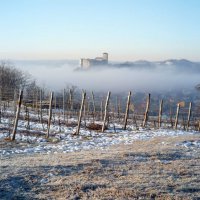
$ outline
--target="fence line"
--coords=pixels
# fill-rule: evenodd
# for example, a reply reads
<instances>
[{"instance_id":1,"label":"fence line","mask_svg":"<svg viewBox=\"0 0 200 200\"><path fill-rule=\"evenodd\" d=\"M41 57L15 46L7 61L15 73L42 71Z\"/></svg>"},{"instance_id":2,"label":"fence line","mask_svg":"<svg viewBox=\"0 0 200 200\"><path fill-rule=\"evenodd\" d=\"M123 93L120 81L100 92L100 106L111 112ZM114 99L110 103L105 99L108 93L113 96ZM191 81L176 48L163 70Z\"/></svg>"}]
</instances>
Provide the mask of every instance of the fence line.
<instances>
[{"instance_id":1,"label":"fence line","mask_svg":"<svg viewBox=\"0 0 200 200\"><path fill-rule=\"evenodd\" d=\"M113 99L110 92L108 92L106 102L104 97L99 97L92 92L92 95L87 97L85 92L83 92L84 98L81 99L79 95L75 96L71 90L67 91L63 90L63 95L59 96L53 95L52 92L49 100L44 91L39 91L33 98L25 95L22 100L22 96L23 92L18 94L16 92L12 99L10 99L11 95L8 90L8 96L1 97L0 106L0 123L3 123L1 118L10 118L9 123L9 131L12 127L12 139L14 141L17 129L18 120L23 120L27 121L26 129L30 130L30 121L34 121L43 125L43 131L47 131L46 138L50 136L50 130L51 124L59 125L61 131L61 126L77 126L76 134L78 135L81 127L89 128L88 124L93 124L93 129L99 127L94 125L99 124L102 132L104 132L109 125L117 123L122 125L122 129L126 130L126 127L131 125L137 129L140 127L161 128L169 128L187 130L187 131L192 130L200 131L200 117L199 115L200 107L191 102L180 102L177 104L170 104L170 107L165 108L166 100L161 99L160 102L156 102L151 99L151 94L148 94L146 101L146 106L143 100L139 106L134 103L134 95L131 100L131 93L130 91L128 97L118 97ZM103 112L103 105L105 102L105 109ZM125 102L126 98L128 102ZM84 127L83 125L82 121L84 122ZM175 110L175 105L176 107L176 113Z\"/></svg>"}]
</instances>

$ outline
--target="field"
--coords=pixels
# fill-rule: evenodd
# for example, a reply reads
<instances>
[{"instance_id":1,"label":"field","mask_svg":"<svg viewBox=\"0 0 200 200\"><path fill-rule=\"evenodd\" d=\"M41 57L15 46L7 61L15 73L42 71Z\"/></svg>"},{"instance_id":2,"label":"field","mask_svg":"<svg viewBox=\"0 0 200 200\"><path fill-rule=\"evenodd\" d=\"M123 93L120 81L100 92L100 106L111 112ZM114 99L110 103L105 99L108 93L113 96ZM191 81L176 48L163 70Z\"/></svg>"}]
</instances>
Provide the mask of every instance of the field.
<instances>
[{"instance_id":1,"label":"field","mask_svg":"<svg viewBox=\"0 0 200 200\"><path fill-rule=\"evenodd\" d=\"M116 117L118 113L103 112L109 116L104 117L105 121L105 130L101 131L102 125L102 112L94 119L94 115L84 112L78 135L77 133L78 115L71 115L69 112L65 117L62 110L52 109L52 115L48 113L48 109L39 110L29 108L29 112L27 112L27 107L23 106L18 121L16 135L14 140L12 140L12 131L14 126L15 114L13 107L6 107L1 114L0 133L0 199L200 199L200 161L200 146L199 131L193 126L185 130L186 123L177 123L177 127L173 125L179 120L167 121L163 120L160 129L155 121L156 117L148 117L146 112L146 120L145 127L142 125L143 119L136 118L132 115L128 117L127 121L126 130L124 127L123 113L121 113L122 117ZM51 125L48 124L50 119ZM49 133L47 136L47 129Z\"/></svg>"},{"instance_id":2,"label":"field","mask_svg":"<svg viewBox=\"0 0 200 200\"><path fill-rule=\"evenodd\" d=\"M0 192L0 199L196 199L200 198L200 148L200 143L199 134L172 136L157 137L146 140L138 140L128 145L115 145L102 149L83 150L78 152L50 154L36 154L32 155L26 154L15 156L1 158L0 169L1 167Z\"/></svg>"}]
</instances>

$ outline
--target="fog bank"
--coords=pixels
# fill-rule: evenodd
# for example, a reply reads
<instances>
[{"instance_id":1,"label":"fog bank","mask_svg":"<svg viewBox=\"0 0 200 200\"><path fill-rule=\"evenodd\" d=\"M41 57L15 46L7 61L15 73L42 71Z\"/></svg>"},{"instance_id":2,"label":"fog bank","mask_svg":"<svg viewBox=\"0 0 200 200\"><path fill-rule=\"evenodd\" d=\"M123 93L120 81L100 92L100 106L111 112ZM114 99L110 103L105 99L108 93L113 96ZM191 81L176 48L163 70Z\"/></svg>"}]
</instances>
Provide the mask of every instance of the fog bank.
<instances>
[{"instance_id":1,"label":"fog bank","mask_svg":"<svg viewBox=\"0 0 200 200\"><path fill-rule=\"evenodd\" d=\"M173 66L168 67L160 65L161 66L155 68L148 67L138 68L121 68L110 66L103 67L99 66L90 70L77 70L78 66L78 61L13 61L13 63L16 67L28 72L34 77L39 84L53 90L60 90L69 85L73 85L77 86L81 89L91 90L98 91L106 91L110 90L116 92L126 91L131 90L137 92L156 92L167 91L179 89L192 89L200 82L199 78L200 73L195 71L188 73L187 70L177 70L177 68Z\"/></svg>"}]
</instances>

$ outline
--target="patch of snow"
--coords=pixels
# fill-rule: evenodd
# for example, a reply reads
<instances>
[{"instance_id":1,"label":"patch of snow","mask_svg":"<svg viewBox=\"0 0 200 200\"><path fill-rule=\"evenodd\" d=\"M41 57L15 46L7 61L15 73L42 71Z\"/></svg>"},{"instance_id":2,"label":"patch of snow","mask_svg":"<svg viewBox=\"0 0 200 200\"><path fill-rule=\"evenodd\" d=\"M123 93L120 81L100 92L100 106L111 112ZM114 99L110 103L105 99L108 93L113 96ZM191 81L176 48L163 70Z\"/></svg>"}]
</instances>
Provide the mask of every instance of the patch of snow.
<instances>
[{"instance_id":1,"label":"patch of snow","mask_svg":"<svg viewBox=\"0 0 200 200\"><path fill-rule=\"evenodd\" d=\"M76 127L72 127L62 126L62 131L61 133L59 125L51 125L50 132L50 138L46 140L45 136L46 132L42 129L46 129L46 123L43 128L42 124L35 122L30 122L31 131L26 130L26 122L23 120L19 120L18 127L18 131L16 135L16 145L7 145L0 149L0 157L4 157L9 156L20 154L34 154L39 153L43 154L60 153L65 153L84 150L97 149L103 149L107 148L112 145L125 144L130 144L138 140L148 140L152 138L165 136L169 136L176 137L180 135L196 134L198 132L192 131L187 132L179 130L159 129L147 130L140 127L138 131L134 126L128 126L127 130L123 130L122 126L116 123L110 125L109 129L104 132L104 133L82 129L80 129L80 135L76 136L72 134L76 131ZM9 137L9 120L2 117L0 127L3 131L0 134L0 143L9 142L4 139ZM200 141L193 142L187 143L182 144L186 147L189 147L193 145L200 146ZM72 118L67 122L77 122L76 119ZM102 122L95 122L100 124ZM164 143L161 144L165 145Z\"/></svg>"},{"instance_id":2,"label":"patch of snow","mask_svg":"<svg viewBox=\"0 0 200 200\"><path fill-rule=\"evenodd\" d=\"M180 143L175 144L178 146L182 146L186 148L200 148L200 140L196 140L198 141L184 141Z\"/></svg>"},{"instance_id":3,"label":"patch of snow","mask_svg":"<svg viewBox=\"0 0 200 200\"><path fill-rule=\"evenodd\" d=\"M88 131L81 128L79 136L73 136L71 133L71 129L65 128L64 133L56 133L56 135L49 138L49 140L45 139L44 136L38 135L40 136L29 136L21 134L16 134L16 141L23 144L18 150L17 147L10 149L8 148L0 149L0 156L7 156L15 154L28 154L43 153L47 154L54 153L64 153L83 150L98 149L104 149L112 145L125 144L130 144L138 140L147 140L152 138L164 136L168 136L177 137L178 135L191 134L195 134L195 132L191 132L170 130L161 129L159 130L152 130L124 131L121 127L115 134L111 128L104 133L100 133L93 131ZM186 142L182 144L186 147L194 145L200 146L200 142ZM0 140L2 140L8 136L8 132L0 135ZM51 127L54 129L55 131L55 127ZM29 143L27 146L27 140Z\"/></svg>"}]
</instances>

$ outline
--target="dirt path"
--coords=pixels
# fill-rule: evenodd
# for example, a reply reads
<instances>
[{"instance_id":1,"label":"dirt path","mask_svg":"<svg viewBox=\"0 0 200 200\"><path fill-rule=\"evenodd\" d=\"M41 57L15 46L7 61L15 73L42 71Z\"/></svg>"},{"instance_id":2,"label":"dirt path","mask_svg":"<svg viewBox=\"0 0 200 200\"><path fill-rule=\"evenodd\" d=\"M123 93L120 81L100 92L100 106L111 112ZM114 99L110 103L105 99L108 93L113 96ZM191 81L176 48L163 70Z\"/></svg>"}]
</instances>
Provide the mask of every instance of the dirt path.
<instances>
[{"instance_id":1,"label":"dirt path","mask_svg":"<svg viewBox=\"0 0 200 200\"><path fill-rule=\"evenodd\" d=\"M18 156L10 158L5 158L0 160L0 199L200 199L200 147L192 145L187 148L182 145L186 141L200 141L199 135L189 135L191 136L167 137L160 137L152 139L148 141L137 141L130 145L123 145L113 146L106 150L94 150L63 154L40 155L30 156Z\"/></svg>"}]
</instances>

